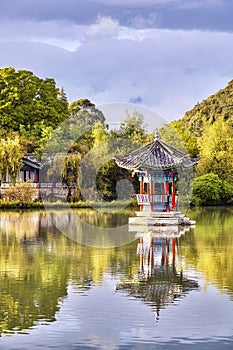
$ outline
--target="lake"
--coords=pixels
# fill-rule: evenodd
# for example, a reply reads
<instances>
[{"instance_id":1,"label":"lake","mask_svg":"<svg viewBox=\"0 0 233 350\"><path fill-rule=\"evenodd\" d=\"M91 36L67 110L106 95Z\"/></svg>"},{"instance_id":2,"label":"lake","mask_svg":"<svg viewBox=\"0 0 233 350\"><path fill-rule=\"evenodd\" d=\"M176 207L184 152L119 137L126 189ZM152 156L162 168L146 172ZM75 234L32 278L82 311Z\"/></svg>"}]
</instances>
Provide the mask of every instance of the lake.
<instances>
[{"instance_id":1,"label":"lake","mask_svg":"<svg viewBox=\"0 0 233 350\"><path fill-rule=\"evenodd\" d=\"M134 216L134 211L126 210L114 213L88 209L35 211L2 211L0 215L0 349L8 349L106 349L110 350L121 349L233 349L233 208L202 208L188 211L189 218L196 220L196 227L186 231L156 232L152 233L131 231L127 224L129 216Z\"/></svg>"}]
</instances>

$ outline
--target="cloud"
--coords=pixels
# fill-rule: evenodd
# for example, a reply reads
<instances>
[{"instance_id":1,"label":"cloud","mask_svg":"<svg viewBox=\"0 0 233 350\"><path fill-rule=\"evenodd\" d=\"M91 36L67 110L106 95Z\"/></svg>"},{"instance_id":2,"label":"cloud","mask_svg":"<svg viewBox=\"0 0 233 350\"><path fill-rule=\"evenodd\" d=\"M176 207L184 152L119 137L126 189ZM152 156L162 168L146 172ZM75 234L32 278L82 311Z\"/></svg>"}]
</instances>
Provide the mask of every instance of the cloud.
<instances>
[{"instance_id":1,"label":"cloud","mask_svg":"<svg viewBox=\"0 0 233 350\"><path fill-rule=\"evenodd\" d=\"M56 21L0 21L1 38L0 67L12 66L18 69L27 69L42 77L53 77L57 82L58 86L65 88L70 101L83 97L87 97L97 104L112 102L126 102L134 101L153 109L169 120L182 116L184 112L195 104L225 85L232 78L233 66L233 34L229 33L194 30L145 29L137 29L121 26L117 20L108 16L102 16L88 25L79 25L62 20Z\"/></svg>"},{"instance_id":2,"label":"cloud","mask_svg":"<svg viewBox=\"0 0 233 350\"><path fill-rule=\"evenodd\" d=\"M198 6L200 7L211 6L224 3L226 1L222 0L204 0L206 1L200 0L142 0L127 0L127 7L128 6L139 6L141 7L151 5L169 5L173 4L178 6L182 5L189 6ZM111 5L124 6L126 5L126 4L125 0L111 0ZM109 0L89 0L95 3L108 4L110 3Z\"/></svg>"},{"instance_id":3,"label":"cloud","mask_svg":"<svg viewBox=\"0 0 233 350\"><path fill-rule=\"evenodd\" d=\"M233 31L232 13L233 5L231 1L219 0L143 0L110 0L71 0L67 1L61 0L35 0L31 1L25 0L1 0L0 20L13 20L38 22L65 21L70 25L74 24L79 25L92 25L99 17L112 18L122 26L128 26L136 28L154 28L161 27L165 28L196 29L203 29L226 30Z\"/></svg>"},{"instance_id":4,"label":"cloud","mask_svg":"<svg viewBox=\"0 0 233 350\"><path fill-rule=\"evenodd\" d=\"M13 20L12 21L6 20L2 20L0 23L0 34L1 32L0 42L13 41L19 41L36 42L47 43L53 45L62 47L72 51L76 49L80 44L84 36L85 27L76 25L71 23L71 24L66 21L43 21L37 22L30 20L25 21Z\"/></svg>"},{"instance_id":5,"label":"cloud","mask_svg":"<svg viewBox=\"0 0 233 350\"><path fill-rule=\"evenodd\" d=\"M113 36L117 34L119 29L119 25L118 21L111 19L113 18L107 17L99 17L96 23L90 25L86 31L86 35L90 37L101 36Z\"/></svg>"},{"instance_id":6,"label":"cloud","mask_svg":"<svg viewBox=\"0 0 233 350\"><path fill-rule=\"evenodd\" d=\"M136 16L131 18L128 22L131 28L132 27L137 29L142 28L146 28L157 27L161 24L162 20L162 18L160 14L155 11L153 11L146 15L142 16L141 14L137 15Z\"/></svg>"}]
</instances>

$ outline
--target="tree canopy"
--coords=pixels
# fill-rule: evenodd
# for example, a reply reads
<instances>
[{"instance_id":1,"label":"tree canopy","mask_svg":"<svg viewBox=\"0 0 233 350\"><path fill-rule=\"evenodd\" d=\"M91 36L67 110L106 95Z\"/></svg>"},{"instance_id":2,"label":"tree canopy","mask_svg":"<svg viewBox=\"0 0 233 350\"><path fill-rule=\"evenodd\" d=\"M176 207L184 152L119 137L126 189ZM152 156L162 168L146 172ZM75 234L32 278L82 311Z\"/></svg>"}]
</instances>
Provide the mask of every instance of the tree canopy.
<instances>
[{"instance_id":1,"label":"tree canopy","mask_svg":"<svg viewBox=\"0 0 233 350\"><path fill-rule=\"evenodd\" d=\"M228 120L233 126L233 80L231 80L226 87L220 90L206 99L200 103L198 102L191 110L186 112L184 116L181 120L183 126L191 131L191 133L197 136L201 136L202 132L206 127L212 125L216 121L220 119L226 121Z\"/></svg>"},{"instance_id":2,"label":"tree canopy","mask_svg":"<svg viewBox=\"0 0 233 350\"><path fill-rule=\"evenodd\" d=\"M205 174L211 172L216 174L223 180L227 180L233 184L233 129L230 124L220 119L213 124L209 127L205 129L201 137L199 138L198 143L200 150L200 159L197 169L197 174Z\"/></svg>"},{"instance_id":3,"label":"tree canopy","mask_svg":"<svg viewBox=\"0 0 233 350\"><path fill-rule=\"evenodd\" d=\"M55 127L65 119L68 117L68 102L60 97L64 95L64 90L60 91L56 86L55 80L51 78L47 78L43 79L36 76L31 72L27 70L16 70L11 67L0 69L0 127L7 131L20 131L20 126L23 125L25 129L31 129L34 125L43 121L45 126Z\"/></svg>"}]
</instances>

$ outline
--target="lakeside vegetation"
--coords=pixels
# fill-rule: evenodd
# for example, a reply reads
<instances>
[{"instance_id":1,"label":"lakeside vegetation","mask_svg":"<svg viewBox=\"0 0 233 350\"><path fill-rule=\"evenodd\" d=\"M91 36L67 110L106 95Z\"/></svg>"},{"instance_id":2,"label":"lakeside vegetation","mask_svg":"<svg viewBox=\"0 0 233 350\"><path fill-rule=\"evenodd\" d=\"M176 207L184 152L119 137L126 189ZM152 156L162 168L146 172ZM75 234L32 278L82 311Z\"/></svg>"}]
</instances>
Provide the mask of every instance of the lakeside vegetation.
<instances>
[{"instance_id":1,"label":"lakeside vegetation","mask_svg":"<svg viewBox=\"0 0 233 350\"><path fill-rule=\"evenodd\" d=\"M114 154L121 155L132 149L132 145L139 147L153 140L155 131L147 133L143 116L136 111L131 115L127 113L117 129L109 129L104 115L92 102L84 98L69 103L63 88L59 89L54 79L49 78L43 79L36 77L32 72L9 67L0 69L0 131L1 135L0 148L0 183L5 182L9 173L12 182L16 184L17 175L22 164L22 158L24 154L33 152L39 158L47 152L56 156L53 167L49 168L45 175L48 182L59 175L67 188L67 195L68 201L79 207L100 199L106 202L128 199L124 196L130 193L132 187L134 193L138 191L138 181L136 177L132 179L130 171L118 167L113 159ZM192 110L187 112L180 120L171 122L160 129L160 135L164 141L176 147L185 149L191 157L199 158L198 164L194 170L192 205L233 205L233 80L226 87L195 106ZM39 202L29 202L32 195L27 189L22 190L22 184L20 194L16 185L14 189L15 193L6 195L5 201L0 200L0 207L16 207L23 203L25 207L39 207L44 205ZM66 156L60 156L63 150L68 150ZM116 186L121 181L121 192ZM75 183L75 191L71 192L71 188ZM80 170L82 163L82 175Z\"/></svg>"},{"instance_id":2,"label":"lakeside vegetation","mask_svg":"<svg viewBox=\"0 0 233 350\"><path fill-rule=\"evenodd\" d=\"M133 198L129 201L120 201L120 200L108 202L102 202L88 201L90 202L84 201L79 201L67 203L66 201L57 200L53 202L49 201L33 200L29 200L24 202L17 200L10 200L0 199L0 209L24 209L22 210L29 209L58 209L67 208L68 205L71 208L83 209L92 208L107 208L115 210L115 209L124 210L127 208L136 208L137 204L135 198Z\"/></svg>"}]
</instances>

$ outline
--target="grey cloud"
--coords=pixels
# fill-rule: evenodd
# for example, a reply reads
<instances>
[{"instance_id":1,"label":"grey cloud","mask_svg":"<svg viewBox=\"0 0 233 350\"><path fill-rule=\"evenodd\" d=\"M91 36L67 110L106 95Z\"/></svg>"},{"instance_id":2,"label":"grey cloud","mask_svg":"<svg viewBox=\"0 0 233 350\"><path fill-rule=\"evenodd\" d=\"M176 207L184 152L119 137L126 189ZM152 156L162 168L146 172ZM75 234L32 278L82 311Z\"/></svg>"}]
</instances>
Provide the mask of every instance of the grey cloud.
<instances>
[{"instance_id":1,"label":"grey cloud","mask_svg":"<svg viewBox=\"0 0 233 350\"><path fill-rule=\"evenodd\" d=\"M142 7L144 5L162 5L160 4L170 5L172 4L178 6L202 7L216 5L221 4L229 2L225 0L205 0L205 3L201 0L127 0L127 6L138 6ZM126 4L125 0L111 0L111 4L114 5L121 6ZM88 0L94 3L109 4L109 0Z\"/></svg>"},{"instance_id":2,"label":"grey cloud","mask_svg":"<svg viewBox=\"0 0 233 350\"><path fill-rule=\"evenodd\" d=\"M130 0L126 1L122 0L71 0L67 1L63 0L36 0L32 1L28 0L1 0L1 7L0 18L5 19L13 19L39 21L66 21L80 25L89 25L95 22L98 17L111 17L116 20L122 25L140 28L153 28L157 27L166 28L204 29L233 31L232 13L233 5L231 1L217 0L208 0L204 1L200 0Z\"/></svg>"},{"instance_id":3,"label":"grey cloud","mask_svg":"<svg viewBox=\"0 0 233 350\"><path fill-rule=\"evenodd\" d=\"M37 75L43 77L54 77L59 87L64 86L70 101L84 97L90 98L94 103L99 104L111 102L141 102L145 105L152 108L168 120L174 119L182 116L185 111L201 100L225 85L232 78L231 73L233 69L233 35L224 33L212 33L197 31L192 32L160 30L149 30L145 35L145 39L139 40L119 39L111 37L92 37L84 42L74 53L54 46L35 43L10 43L5 42L1 44L0 67L13 66L18 69L30 69Z\"/></svg>"}]
</instances>

